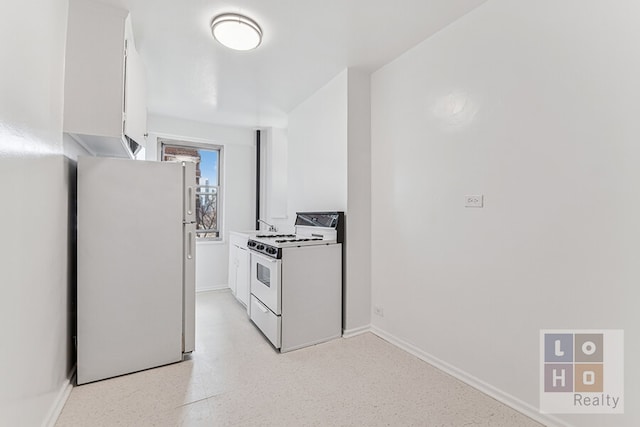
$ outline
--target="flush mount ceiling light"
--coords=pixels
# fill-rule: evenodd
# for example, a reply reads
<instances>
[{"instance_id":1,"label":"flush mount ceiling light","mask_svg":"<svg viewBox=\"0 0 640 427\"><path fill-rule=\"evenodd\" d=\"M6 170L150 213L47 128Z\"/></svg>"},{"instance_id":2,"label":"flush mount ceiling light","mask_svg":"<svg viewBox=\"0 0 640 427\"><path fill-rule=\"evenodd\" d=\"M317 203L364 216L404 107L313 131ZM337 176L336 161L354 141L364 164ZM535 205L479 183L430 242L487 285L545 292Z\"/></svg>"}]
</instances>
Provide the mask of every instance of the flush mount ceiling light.
<instances>
[{"instance_id":1,"label":"flush mount ceiling light","mask_svg":"<svg viewBox=\"0 0 640 427\"><path fill-rule=\"evenodd\" d=\"M262 30L255 21L245 16L231 13L217 15L211 22L211 30L213 35L216 40L225 46L235 50L240 50L242 51L254 49L261 43L262 37Z\"/></svg>"}]
</instances>

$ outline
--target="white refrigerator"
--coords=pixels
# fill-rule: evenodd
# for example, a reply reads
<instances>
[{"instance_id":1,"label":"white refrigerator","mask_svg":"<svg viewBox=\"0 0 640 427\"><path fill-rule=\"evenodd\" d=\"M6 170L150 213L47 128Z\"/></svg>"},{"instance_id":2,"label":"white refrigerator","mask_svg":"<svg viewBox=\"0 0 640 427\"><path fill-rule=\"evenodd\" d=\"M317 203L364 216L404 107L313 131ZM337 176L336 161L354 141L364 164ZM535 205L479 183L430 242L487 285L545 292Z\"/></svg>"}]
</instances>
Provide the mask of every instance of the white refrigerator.
<instances>
[{"instance_id":1,"label":"white refrigerator","mask_svg":"<svg viewBox=\"0 0 640 427\"><path fill-rule=\"evenodd\" d=\"M77 278L77 383L82 384L180 361L185 353L195 350L195 277L196 183L195 164L190 162L156 162L94 157L80 157L78 161Z\"/></svg>"}]
</instances>

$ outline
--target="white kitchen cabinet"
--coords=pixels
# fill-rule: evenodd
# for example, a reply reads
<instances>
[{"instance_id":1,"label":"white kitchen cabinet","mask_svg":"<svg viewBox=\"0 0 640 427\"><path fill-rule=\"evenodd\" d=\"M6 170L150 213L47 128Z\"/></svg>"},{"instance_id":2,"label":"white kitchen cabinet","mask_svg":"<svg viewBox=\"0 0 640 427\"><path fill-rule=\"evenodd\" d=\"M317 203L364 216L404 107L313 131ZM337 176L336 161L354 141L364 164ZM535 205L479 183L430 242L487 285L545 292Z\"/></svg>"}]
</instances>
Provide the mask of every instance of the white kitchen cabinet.
<instances>
[{"instance_id":1,"label":"white kitchen cabinet","mask_svg":"<svg viewBox=\"0 0 640 427\"><path fill-rule=\"evenodd\" d=\"M237 290L237 280L238 258L238 252L240 248L230 242L229 247L229 265L228 272L229 276L228 281L228 285L233 295L236 296Z\"/></svg>"},{"instance_id":2,"label":"white kitchen cabinet","mask_svg":"<svg viewBox=\"0 0 640 427\"><path fill-rule=\"evenodd\" d=\"M243 305L248 306L249 302L250 262L249 252L247 246L249 235L242 233L231 232L229 242L229 286L235 296Z\"/></svg>"},{"instance_id":3,"label":"white kitchen cabinet","mask_svg":"<svg viewBox=\"0 0 640 427\"><path fill-rule=\"evenodd\" d=\"M64 130L96 156L132 157L138 149L145 146L146 122L147 118L145 76L144 67L135 47L129 14L126 10L90 0L69 0L68 24L65 67Z\"/></svg>"},{"instance_id":4,"label":"white kitchen cabinet","mask_svg":"<svg viewBox=\"0 0 640 427\"><path fill-rule=\"evenodd\" d=\"M250 268L250 258L248 249L238 247L237 258L237 265L238 263L236 278L236 298L246 306L248 306L250 290L250 276L249 272Z\"/></svg>"}]
</instances>

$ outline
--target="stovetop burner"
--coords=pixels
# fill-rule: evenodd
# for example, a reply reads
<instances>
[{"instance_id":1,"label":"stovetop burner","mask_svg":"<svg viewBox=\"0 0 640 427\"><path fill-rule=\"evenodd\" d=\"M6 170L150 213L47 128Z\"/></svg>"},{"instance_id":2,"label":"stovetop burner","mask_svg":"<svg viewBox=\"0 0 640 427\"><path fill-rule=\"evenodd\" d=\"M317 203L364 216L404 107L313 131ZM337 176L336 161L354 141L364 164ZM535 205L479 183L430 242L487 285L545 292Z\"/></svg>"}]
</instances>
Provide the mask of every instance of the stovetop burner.
<instances>
[{"instance_id":1,"label":"stovetop burner","mask_svg":"<svg viewBox=\"0 0 640 427\"><path fill-rule=\"evenodd\" d=\"M295 238L296 236L297 235L291 234L271 234L269 235L259 234L254 237L259 238Z\"/></svg>"}]
</instances>

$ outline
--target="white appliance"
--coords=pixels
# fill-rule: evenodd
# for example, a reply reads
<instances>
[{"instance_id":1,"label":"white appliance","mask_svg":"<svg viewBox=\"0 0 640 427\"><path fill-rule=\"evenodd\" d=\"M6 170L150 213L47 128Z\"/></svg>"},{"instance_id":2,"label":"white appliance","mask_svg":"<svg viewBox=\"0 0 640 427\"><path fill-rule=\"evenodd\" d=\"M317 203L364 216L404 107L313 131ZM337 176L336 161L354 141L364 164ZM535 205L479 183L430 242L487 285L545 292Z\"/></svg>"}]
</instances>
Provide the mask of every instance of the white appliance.
<instances>
[{"instance_id":1,"label":"white appliance","mask_svg":"<svg viewBox=\"0 0 640 427\"><path fill-rule=\"evenodd\" d=\"M286 352L340 337L342 333L342 244L344 233L344 214L340 212L297 213L295 235L258 235L248 241L251 267L249 315L252 321L278 350Z\"/></svg>"},{"instance_id":2,"label":"white appliance","mask_svg":"<svg viewBox=\"0 0 640 427\"><path fill-rule=\"evenodd\" d=\"M195 350L195 231L196 187L195 164L188 162L154 162L92 157L80 157L78 161L77 298L77 383L82 384L180 361L185 353Z\"/></svg>"}]
</instances>

